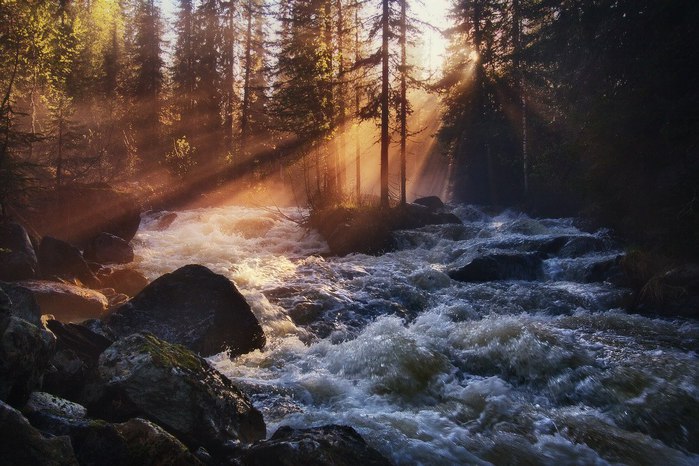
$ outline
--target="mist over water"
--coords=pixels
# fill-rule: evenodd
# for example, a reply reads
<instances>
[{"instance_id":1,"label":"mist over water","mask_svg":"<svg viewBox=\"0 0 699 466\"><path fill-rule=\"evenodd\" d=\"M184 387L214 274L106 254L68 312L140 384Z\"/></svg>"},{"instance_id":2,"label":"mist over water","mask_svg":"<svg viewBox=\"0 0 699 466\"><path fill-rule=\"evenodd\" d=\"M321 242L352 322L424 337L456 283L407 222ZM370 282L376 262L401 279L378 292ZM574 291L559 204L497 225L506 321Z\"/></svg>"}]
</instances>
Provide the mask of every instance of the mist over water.
<instances>
[{"instance_id":1,"label":"mist over water","mask_svg":"<svg viewBox=\"0 0 699 466\"><path fill-rule=\"evenodd\" d=\"M592 235L578 231L570 219L535 220L510 210L494 216L471 206L453 207L465 225L433 226L397 233L398 251L377 257L354 254L343 258L324 258L328 248L316 232L303 230L296 222L305 213L294 209L270 210L232 206L183 211L169 228L159 232L155 216L144 221L136 239L138 267L151 279L190 263L200 263L232 279L250 303L267 334L267 348L230 361L224 354L210 358L213 364L247 391L264 414L270 435L281 425L305 427L330 423L352 425L373 446L399 464L699 464L699 326L695 321L654 319L625 313L619 309L628 291L603 283L584 283L585 272L593 264L615 257L622 251L602 230ZM580 238L579 243L594 244L583 251L572 247L545 261L543 279L534 282L512 281L460 284L445 274L483 254L527 252L554 237Z\"/></svg>"}]
</instances>

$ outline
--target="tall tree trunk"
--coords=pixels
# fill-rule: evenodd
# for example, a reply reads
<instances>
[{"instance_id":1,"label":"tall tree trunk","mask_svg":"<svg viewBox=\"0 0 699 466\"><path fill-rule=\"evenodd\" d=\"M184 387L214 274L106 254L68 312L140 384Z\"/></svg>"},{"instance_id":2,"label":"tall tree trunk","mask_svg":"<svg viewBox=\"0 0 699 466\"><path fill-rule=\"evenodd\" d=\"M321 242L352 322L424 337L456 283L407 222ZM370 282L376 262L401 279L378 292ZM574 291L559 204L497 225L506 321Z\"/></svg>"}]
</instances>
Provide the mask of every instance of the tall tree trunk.
<instances>
[{"instance_id":1,"label":"tall tree trunk","mask_svg":"<svg viewBox=\"0 0 699 466\"><path fill-rule=\"evenodd\" d=\"M345 98L346 94L344 60L344 40L345 36L344 23L344 14L342 0L337 0L336 4L337 12L337 32L338 76L338 111L339 143L336 151L337 157L337 187L340 194L344 193L346 173L345 166L346 140L345 136L346 126L346 107Z\"/></svg>"},{"instance_id":2,"label":"tall tree trunk","mask_svg":"<svg viewBox=\"0 0 699 466\"><path fill-rule=\"evenodd\" d=\"M388 163L388 157L390 140L389 131L389 0L382 0L382 48L381 52L382 58L382 82L381 105L381 143L380 166L380 203L383 208L389 208Z\"/></svg>"},{"instance_id":3,"label":"tall tree trunk","mask_svg":"<svg viewBox=\"0 0 699 466\"><path fill-rule=\"evenodd\" d=\"M249 136L251 87L250 83L252 63L252 30L253 4L252 0L248 0L247 5L246 31L245 42L245 60L243 97L240 126L241 132L241 153L246 154Z\"/></svg>"},{"instance_id":4,"label":"tall tree trunk","mask_svg":"<svg viewBox=\"0 0 699 466\"><path fill-rule=\"evenodd\" d=\"M327 162L326 182L327 194L333 203L337 198L338 191L337 164L338 151L336 147L330 147L330 144L326 144L327 154L326 158ZM332 11L332 4L331 0L324 0L324 41L327 64L329 70L333 70L333 34ZM330 132L337 127L337 123L335 111L334 86L334 76L330 72L325 92L328 104L327 115L330 122Z\"/></svg>"},{"instance_id":5,"label":"tall tree trunk","mask_svg":"<svg viewBox=\"0 0 699 466\"><path fill-rule=\"evenodd\" d=\"M400 95L401 93L400 110L400 201L401 205L405 205L407 201L406 187L407 175L407 107L407 45L406 6L407 0L401 0L401 8L400 27L401 35L400 39L401 43L401 72L400 74L401 84Z\"/></svg>"},{"instance_id":6,"label":"tall tree trunk","mask_svg":"<svg viewBox=\"0 0 699 466\"><path fill-rule=\"evenodd\" d=\"M361 197L361 157L360 134L360 128L359 123L357 120L355 131L355 149L356 193L357 201L359 204ZM360 59L360 41L359 6L359 2L355 0L355 15L354 19L355 39L355 63L358 63ZM355 86L355 119L357 119L360 111L360 94L361 90L358 82Z\"/></svg>"},{"instance_id":7,"label":"tall tree trunk","mask_svg":"<svg viewBox=\"0 0 699 466\"><path fill-rule=\"evenodd\" d=\"M234 116L235 96L234 89L235 43L235 5L234 0L229 0L227 4L226 25L226 40L224 41L226 48L225 54L224 87L225 110L224 121L225 151L232 151L234 138Z\"/></svg>"}]
</instances>

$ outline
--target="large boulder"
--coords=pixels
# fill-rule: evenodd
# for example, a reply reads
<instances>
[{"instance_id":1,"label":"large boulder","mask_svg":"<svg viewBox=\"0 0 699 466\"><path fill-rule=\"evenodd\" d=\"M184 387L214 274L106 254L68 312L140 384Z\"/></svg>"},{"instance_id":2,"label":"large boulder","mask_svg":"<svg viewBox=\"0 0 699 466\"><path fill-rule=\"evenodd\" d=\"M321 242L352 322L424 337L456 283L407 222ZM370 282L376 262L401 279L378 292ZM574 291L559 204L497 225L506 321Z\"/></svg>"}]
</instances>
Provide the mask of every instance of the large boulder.
<instances>
[{"instance_id":1,"label":"large boulder","mask_svg":"<svg viewBox=\"0 0 699 466\"><path fill-rule=\"evenodd\" d=\"M78 281L90 287L95 287L99 286L99 281L84 259L79 249L61 240L47 236L41 240L39 248L39 263L42 277L52 280Z\"/></svg>"},{"instance_id":2,"label":"large boulder","mask_svg":"<svg viewBox=\"0 0 699 466\"><path fill-rule=\"evenodd\" d=\"M442 200L437 196L427 196L425 197L418 198L413 201L414 204L420 205L428 208L434 211L444 208L445 206Z\"/></svg>"},{"instance_id":3,"label":"large boulder","mask_svg":"<svg viewBox=\"0 0 699 466\"><path fill-rule=\"evenodd\" d=\"M124 264L133 262L134 258L134 253L133 249L128 242L119 237L108 233L102 232L93 239L85 249L84 254L86 259L102 264Z\"/></svg>"},{"instance_id":4,"label":"large boulder","mask_svg":"<svg viewBox=\"0 0 699 466\"><path fill-rule=\"evenodd\" d=\"M286 426L279 428L271 438L254 444L243 452L239 459L240 463L245 466L265 466L269 465L290 466L302 465L311 466L333 465L338 466L355 466L360 465L387 466L392 464L376 450L368 446L359 434L353 428L346 426L328 425L320 427L305 429L296 429Z\"/></svg>"},{"instance_id":5,"label":"large boulder","mask_svg":"<svg viewBox=\"0 0 699 466\"><path fill-rule=\"evenodd\" d=\"M4 293L6 300L5 307L11 315L25 320L34 325L41 326L41 310L32 292L26 288L14 283L0 282L0 292ZM0 303L0 307L4 306Z\"/></svg>"},{"instance_id":6,"label":"large boulder","mask_svg":"<svg viewBox=\"0 0 699 466\"><path fill-rule=\"evenodd\" d=\"M148 334L134 334L116 342L99 357L98 378L86 391L88 413L113 422L121 422L133 417L144 417L157 423L194 450L202 446L212 453L225 452L235 447L240 442L249 443L265 437L265 426L261 413L254 408L249 399L224 376L209 366L206 361L180 345L173 345Z\"/></svg>"},{"instance_id":7,"label":"large boulder","mask_svg":"<svg viewBox=\"0 0 699 466\"><path fill-rule=\"evenodd\" d=\"M70 440L67 436L45 437L25 419L19 411L0 401L0 462L5 465L40 466L77 466L78 463L73 453Z\"/></svg>"},{"instance_id":8,"label":"large boulder","mask_svg":"<svg viewBox=\"0 0 699 466\"><path fill-rule=\"evenodd\" d=\"M447 274L454 280L465 282L481 282L507 280L518 280L533 281L542 278L543 274L543 262L539 254L533 253L527 254L494 254L476 258L468 264L459 269L451 271Z\"/></svg>"},{"instance_id":9,"label":"large boulder","mask_svg":"<svg viewBox=\"0 0 699 466\"><path fill-rule=\"evenodd\" d=\"M53 334L46 330L0 310L0 400L18 407L25 403L30 393L41 385L42 377L49 366L49 362L55 347L55 338Z\"/></svg>"},{"instance_id":10,"label":"large boulder","mask_svg":"<svg viewBox=\"0 0 699 466\"><path fill-rule=\"evenodd\" d=\"M18 283L23 287L31 291L39 306L42 314L53 314L56 319L66 322L71 322L103 317L109 304L107 298L100 292L69 284L47 281L31 280Z\"/></svg>"},{"instance_id":11,"label":"large boulder","mask_svg":"<svg viewBox=\"0 0 699 466\"><path fill-rule=\"evenodd\" d=\"M83 248L101 232L108 232L129 242L137 232L140 222L141 209L135 197L105 184L68 184L54 190L37 193L30 203L32 207L24 213L29 222L41 236L50 235Z\"/></svg>"},{"instance_id":12,"label":"large boulder","mask_svg":"<svg viewBox=\"0 0 699 466\"><path fill-rule=\"evenodd\" d=\"M55 320L48 320L46 324L48 328L56 337L56 352L50 360L54 370L47 373L44 377L43 390L70 400L76 400L80 399L85 384L95 375L99 355L114 342L110 339L97 333L82 325L76 324L65 324Z\"/></svg>"},{"instance_id":13,"label":"large boulder","mask_svg":"<svg viewBox=\"0 0 699 466\"><path fill-rule=\"evenodd\" d=\"M386 209L370 207L362 208L356 208L338 207L313 211L309 221L309 226L318 230L328 244L332 254L340 256L352 253L381 254L396 248L392 232L399 230L419 228L430 225L463 224L453 213L441 212L436 212L427 207L416 204L407 204L396 208Z\"/></svg>"},{"instance_id":14,"label":"large boulder","mask_svg":"<svg viewBox=\"0 0 699 466\"><path fill-rule=\"evenodd\" d=\"M0 222L0 280L7 281L13 281L30 279L36 277L38 269L38 261L33 247L26 231L21 225L11 222Z\"/></svg>"},{"instance_id":15,"label":"large boulder","mask_svg":"<svg viewBox=\"0 0 699 466\"><path fill-rule=\"evenodd\" d=\"M265 336L249 305L230 280L200 265L188 265L155 280L127 303L108 316L107 323L117 335L124 336L140 331L147 331L166 341L183 345L205 356L216 354L226 350L233 356L264 348Z\"/></svg>"},{"instance_id":16,"label":"large boulder","mask_svg":"<svg viewBox=\"0 0 699 466\"><path fill-rule=\"evenodd\" d=\"M139 271L131 269L115 269L101 278L102 283L106 287L114 289L118 293L122 293L128 296L134 296L143 290L149 283L147 278Z\"/></svg>"}]
</instances>

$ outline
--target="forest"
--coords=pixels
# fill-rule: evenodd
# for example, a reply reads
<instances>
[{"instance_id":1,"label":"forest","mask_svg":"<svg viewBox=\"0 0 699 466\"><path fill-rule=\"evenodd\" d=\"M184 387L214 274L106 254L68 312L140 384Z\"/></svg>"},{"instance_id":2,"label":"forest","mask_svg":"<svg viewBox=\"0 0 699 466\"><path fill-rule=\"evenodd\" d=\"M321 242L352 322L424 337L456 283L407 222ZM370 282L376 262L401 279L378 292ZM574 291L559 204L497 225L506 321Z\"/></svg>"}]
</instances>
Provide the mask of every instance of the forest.
<instances>
[{"instance_id":1,"label":"forest","mask_svg":"<svg viewBox=\"0 0 699 466\"><path fill-rule=\"evenodd\" d=\"M699 4L696 0L0 0L0 465L368 465L698 465L699 459Z\"/></svg>"},{"instance_id":2,"label":"forest","mask_svg":"<svg viewBox=\"0 0 699 466\"><path fill-rule=\"evenodd\" d=\"M0 4L0 181L0 202L5 215L24 202L34 189L52 189L70 182L149 183L167 173L171 184L201 191L267 168L303 163L304 197L311 204L341 203L363 198L357 140L368 136L356 128L369 124L375 141L370 161L381 173L380 203L405 202L406 141L424 129L408 121L427 101L438 101L442 109L437 133L441 155L453 165L450 181L454 200L485 205L518 206L540 215L581 215L600 225L610 226L634 244L674 256L699 256L697 122L696 26L699 8L693 1L611 0L454 0L442 25L424 22L408 0L182 0L164 5L154 0L3 0ZM421 68L421 31L436 31L450 44L436 73ZM400 152L400 164L389 178L388 149Z\"/></svg>"}]
</instances>

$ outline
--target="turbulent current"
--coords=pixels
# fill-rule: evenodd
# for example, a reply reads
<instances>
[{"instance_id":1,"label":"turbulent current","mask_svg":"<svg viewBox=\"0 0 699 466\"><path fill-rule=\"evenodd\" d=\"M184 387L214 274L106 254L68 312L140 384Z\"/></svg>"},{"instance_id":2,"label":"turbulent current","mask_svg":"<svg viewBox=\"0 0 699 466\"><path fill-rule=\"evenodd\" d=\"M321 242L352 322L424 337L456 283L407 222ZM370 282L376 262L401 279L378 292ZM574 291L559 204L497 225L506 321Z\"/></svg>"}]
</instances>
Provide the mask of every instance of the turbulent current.
<instances>
[{"instance_id":1,"label":"turbulent current","mask_svg":"<svg viewBox=\"0 0 699 466\"><path fill-rule=\"evenodd\" d=\"M267 333L267 348L230 361L224 354L209 360L247 392L264 415L269 435L282 425L306 427L328 424L351 425L372 445L397 464L699 464L699 326L696 321L657 319L629 314L619 310L628 292L607 283L586 283L585 270L622 252L602 231L590 234L576 230L571 219L535 220L509 210L492 216L471 206L457 206L452 210L465 224L434 226L395 234L399 250L377 257L356 254L341 258L327 257L327 246L317 233L299 227L300 211L226 207L181 211L172 225L160 232L156 216L144 221L136 239L138 267L151 279L189 263L200 263L230 278L246 297ZM568 248L545 260L542 280L463 283L451 280L446 273L486 254L529 251L544 240L566 236L597 246L579 250Z\"/></svg>"}]
</instances>

